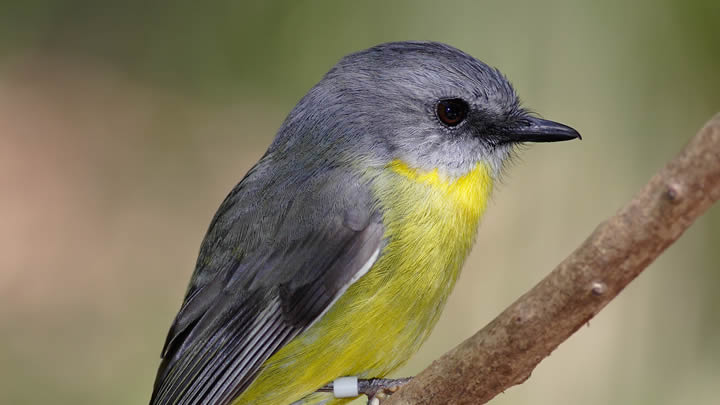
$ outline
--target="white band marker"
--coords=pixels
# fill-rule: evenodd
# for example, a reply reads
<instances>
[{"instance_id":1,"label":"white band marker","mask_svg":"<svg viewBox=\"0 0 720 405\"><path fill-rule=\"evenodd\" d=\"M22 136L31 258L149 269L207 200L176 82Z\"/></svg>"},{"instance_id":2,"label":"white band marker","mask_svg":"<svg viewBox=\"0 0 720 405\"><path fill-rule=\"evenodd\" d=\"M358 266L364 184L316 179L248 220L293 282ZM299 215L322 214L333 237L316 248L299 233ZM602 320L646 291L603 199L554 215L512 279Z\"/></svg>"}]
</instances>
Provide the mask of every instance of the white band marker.
<instances>
[{"instance_id":1,"label":"white band marker","mask_svg":"<svg viewBox=\"0 0 720 405\"><path fill-rule=\"evenodd\" d=\"M357 376L351 376L347 377L342 377L334 380L333 385L333 393L336 398L348 398L355 397L359 395L358 390L358 380Z\"/></svg>"}]
</instances>

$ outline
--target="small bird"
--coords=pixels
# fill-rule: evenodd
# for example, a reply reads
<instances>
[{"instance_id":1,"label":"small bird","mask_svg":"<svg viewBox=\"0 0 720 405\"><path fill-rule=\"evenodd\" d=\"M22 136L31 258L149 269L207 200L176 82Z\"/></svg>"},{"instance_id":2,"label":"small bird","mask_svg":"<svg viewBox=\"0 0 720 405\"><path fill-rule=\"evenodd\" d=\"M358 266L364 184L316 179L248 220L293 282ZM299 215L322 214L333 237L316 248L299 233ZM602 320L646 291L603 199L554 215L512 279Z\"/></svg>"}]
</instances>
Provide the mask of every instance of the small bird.
<instances>
[{"instance_id":1,"label":"small bird","mask_svg":"<svg viewBox=\"0 0 720 405\"><path fill-rule=\"evenodd\" d=\"M337 404L349 401L316 390L340 377L381 378L404 364L426 339L438 319L472 245L491 192L517 145L529 142L552 142L581 138L578 132L568 126L536 117L522 107L513 88L503 74L456 48L436 42L398 42L382 44L344 57L294 107L264 155L226 197L209 226L183 303L168 333L150 404Z\"/></svg>"}]
</instances>

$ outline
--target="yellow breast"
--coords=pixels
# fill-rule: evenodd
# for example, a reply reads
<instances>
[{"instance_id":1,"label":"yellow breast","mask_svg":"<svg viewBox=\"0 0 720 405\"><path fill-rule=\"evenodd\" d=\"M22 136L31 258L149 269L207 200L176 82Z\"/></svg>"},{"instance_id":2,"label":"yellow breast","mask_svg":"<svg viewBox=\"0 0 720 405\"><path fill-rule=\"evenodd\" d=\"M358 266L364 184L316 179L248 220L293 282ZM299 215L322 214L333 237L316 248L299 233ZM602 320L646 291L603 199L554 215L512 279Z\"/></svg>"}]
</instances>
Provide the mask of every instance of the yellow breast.
<instances>
[{"instance_id":1,"label":"yellow breast","mask_svg":"<svg viewBox=\"0 0 720 405\"><path fill-rule=\"evenodd\" d=\"M445 177L437 171L421 172L400 161L393 161L373 181L375 194L381 206L387 244L371 270L347 290L321 319L271 357L251 387L234 403L286 404L302 398L326 383L340 376L353 375L367 378L384 376L407 361L427 337L439 317L442 308L455 283L461 267L472 245L493 184L488 166L480 164L461 177L454 179ZM325 397L315 396L309 403Z\"/></svg>"},{"instance_id":2,"label":"yellow breast","mask_svg":"<svg viewBox=\"0 0 720 405\"><path fill-rule=\"evenodd\" d=\"M398 334L406 346L406 350L396 349L408 356L413 353L426 338L439 317L444 304L454 285L463 263L472 246L480 220L492 189L492 179L487 165L480 164L463 176L456 179L446 178L436 170L429 172L420 172L399 161L393 161L389 167L390 171L396 175L390 186L377 190L384 209L384 222L388 243L381 258L371 271L378 270L369 279L380 279L386 291L382 298L387 299L388 312L396 312L398 324L406 320L408 324Z\"/></svg>"}]
</instances>

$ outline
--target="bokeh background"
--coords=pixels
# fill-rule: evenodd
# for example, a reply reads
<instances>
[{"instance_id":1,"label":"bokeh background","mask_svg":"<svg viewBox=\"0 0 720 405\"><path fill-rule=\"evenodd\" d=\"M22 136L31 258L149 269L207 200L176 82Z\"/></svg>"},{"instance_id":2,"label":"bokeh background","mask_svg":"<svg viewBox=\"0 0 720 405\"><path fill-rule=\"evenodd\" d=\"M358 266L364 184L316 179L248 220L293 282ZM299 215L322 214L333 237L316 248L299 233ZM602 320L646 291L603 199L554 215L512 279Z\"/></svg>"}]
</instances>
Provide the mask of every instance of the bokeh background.
<instances>
[{"instance_id":1,"label":"bokeh background","mask_svg":"<svg viewBox=\"0 0 720 405\"><path fill-rule=\"evenodd\" d=\"M398 375L411 375L485 324L562 260L604 219L621 207L720 107L720 3L714 0L499 2L376 1L360 2L128 1L32 0L0 2L0 335L0 404L146 404L166 332L179 306L205 229L223 197L261 155L292 105L343 55L384 41L414 39L445 41L501 69L513 82L526 105L546 116L581 130L584 141L529 147L496 193L461 279L432 338ZM527 382L495 398L493 404L711 404L720 399L720 207L714 207L604 311L541 363Z\"/></svg>"}]
</instances>

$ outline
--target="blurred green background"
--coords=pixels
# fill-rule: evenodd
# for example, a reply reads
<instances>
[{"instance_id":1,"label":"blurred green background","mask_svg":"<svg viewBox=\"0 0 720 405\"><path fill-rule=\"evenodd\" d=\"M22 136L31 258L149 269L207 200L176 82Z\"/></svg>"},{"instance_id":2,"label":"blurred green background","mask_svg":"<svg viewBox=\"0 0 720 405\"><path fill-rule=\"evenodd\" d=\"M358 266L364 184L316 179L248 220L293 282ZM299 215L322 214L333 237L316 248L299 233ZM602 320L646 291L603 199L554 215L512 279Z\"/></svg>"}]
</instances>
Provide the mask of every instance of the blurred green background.
<instances>
[{"instance_id":1,"label":"blurred green background","mask_svg":"<svg viewBox=\"0 0 720 405\"><path fill-rule=\"evenodd\" d=\"M584 135L584 141L529 147L496 192L473 251L443 317L427 345L397 375L411 375L488 322L571 252L603 219L615 213L720 107L720 3L716 1L641 1L467 2L407 1L385 2L189 2L33 0L0 2L0 369L0 404L144 404L148 400L164 337L182 298L206 227L224 196L266 148L283 119L300 97L343 55L389 40L435 40L449 43L503 70L528 106L545 116L576 127ZM493 404L717 404L720 372L720 207L714 207L617 299L540 365L527 382L494 399Z\"/></svg>"}]
</instances>

